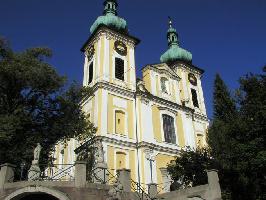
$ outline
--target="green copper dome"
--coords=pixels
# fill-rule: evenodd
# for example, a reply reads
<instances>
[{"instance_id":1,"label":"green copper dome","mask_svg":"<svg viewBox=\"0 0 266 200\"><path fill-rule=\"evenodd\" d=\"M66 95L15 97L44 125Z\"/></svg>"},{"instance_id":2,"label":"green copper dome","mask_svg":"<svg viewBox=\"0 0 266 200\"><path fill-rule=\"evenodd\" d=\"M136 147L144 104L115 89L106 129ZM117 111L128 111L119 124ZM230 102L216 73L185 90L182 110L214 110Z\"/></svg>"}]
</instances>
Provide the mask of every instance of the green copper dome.
<instances>
[{"instance_id":1,"label":"green copper dome","mask_svg":"<svg viewBox=\"0 0 266 200\"><path fill-rule=\"evenodd\" d=\"M105 8L104 9L104 14L103 16L99 16L92 26L91 25L90 32L92 33L101 25L106 25L106 26L114 28L118 30L123 30L123 31L127 30L127 22L123 19L117 16L117 7L118 5L116 0L106 0L104 3Z\"/></svg>"},{"instance_id":2,"label":"green copper dome","mask_svg":"<svg viewBox=\"0 0 266 200\"><path fill-rule=\"evenodd\" d=\"M169 23L169 28L167 34L168 43L169 49L161 56L160 61L164 63L173 62L179 60L181 60L187 62L192 62L192 54L188 51L180 47L179 48L179 44L178 35L176 31L172 26L172 22L170 18Z\"/></svg>"}]
</instances>

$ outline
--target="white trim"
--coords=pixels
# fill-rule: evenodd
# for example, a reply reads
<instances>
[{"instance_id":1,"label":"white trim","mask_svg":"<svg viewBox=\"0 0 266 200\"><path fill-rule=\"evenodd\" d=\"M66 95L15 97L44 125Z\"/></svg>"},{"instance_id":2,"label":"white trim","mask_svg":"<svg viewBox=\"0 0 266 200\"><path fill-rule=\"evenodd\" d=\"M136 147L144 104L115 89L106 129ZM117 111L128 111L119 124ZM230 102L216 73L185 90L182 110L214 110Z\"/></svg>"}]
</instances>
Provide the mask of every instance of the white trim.
<instances>
[{"instance_id":1,"label":"white trim","mask_svg":"<svg viewBox=\"0 0 266 200\"><path fill-rule=\"evenodd\" d=\"M100 102L102 105L102 112L98 114L102 115L101 116L101 135L106 135L107 133L108 116L108 92L106 90L102 90L102 102Z\"/></svg>"},{"instance_id":2,"label":"white trim","mask_svg":"<svg viewBox=\"0 0 266 200\"><path fill-rule=\"evenodd\" d=\"M84 54L85 56L84 60L84 64L83 79L83 86L87 86L87 81L86 83L87 78L87 74L88 74L87 70L88 62L88 58L86 54Z\"/></svg>"},{"instance_id":3,"label":"white trim","mask_svg":"<svg viewBox=\"0 0 266 200\"><path fill-rule=\"evenodd\" d=\"M135 90L136 90L136 86L135 88L136 82L136 72L135 57L135 51L134 47L133 47L129 49L129 64L130 62L129 69L131 66L130 75L130 82L132 85L132 89Z\"/></svg>"},{"instance_id":4,"label":"white trim","mask_svg":"<svg viewBox=\"0 0 266 200\"><path fill-rule=\"evenodd\" d=\"M95 93L95 99L94 104L95 102L94 109L94 119L92 120L95 126L97 127L98 125L98 114L99 116L98 109L98 103L99 95L99 91L98 89Z\"/></svg>"},{"instance_id":5,"label":"white trim","mask_svg":"<svg viewBox=\"0 0 266 200\"><path fill-rule=\"evenodd\" d=\"M103 80L107 81L111 81L110 66L110 40L107 39L107 34L105 34L104 37L104 54L103 71Z\"/></svg>"},{"instance_id":6,"label":"white trim","mask_svg":"<svg viewBox=\"0 0 266 200\"><path fill-rule=\"evenodd\" d=\"M126 164L125 168L128 169L129 169L129 154L128 150L123 149L120 147L116 147L115 150L115 154L114 152L115 156L113 157L115 157L114 161L115 159L115 165L117 164L116 161L117 153L120 152L126 155L125 158L126 156L125 164ZM117 170L117 166L115 166L116 170Z\"/></svg>"},{"instance_id":7,"label":"white trim","mask_svg":"<svg viewBox=\"0 0 266 200\"><path fill-rule=\"evenodd\" d=\"M113 129L113 133L111 133L120 137L128 138L128 114L126 109L120 108L114 108L113 111L113 125L114 123ZM116 131L116 115L115 117L116 111L120 112L122 111L125 115L125 134L123 135L117 134Z\"/></svg>"},{"instance_id":8,"label":"white trim","mask_svg":"<svg viewBox=\"0 0 266 200\"><path fill-rule=\"evenodd\" d=\"M125 86L126 83L128 82L127 77L127 72L126 74L127 70L128 62L126 58L126 56L122 56L115 51L112 52L114 52L112 56L113 69L112 72L113 70L112 74L112 78L116 84L120 85ZM124 81L120 80L116 78L115 77L115 58L119 58L123 60L124 62Z\"/></svg>"},{"instance_id":9,"label":"white trim","mask_svg":"<svg viewBox=\"0 0 266 200\"><path fill-rule=\"evenodd\" d=\"M96 68L96 60L95 55L94 55L91 60L87 62L86 72L86 76L85 85L86 86L92 87L96 82L96 76L95 72ZM92 81L89 85L89 67L92 62L93 64L93 74Z\"/></svg>"},{"instance_id":10,"label":"white trim","mask_svg":"<svg viewBox=\"0 0 266 200\"><path fill-rule=\"evenodd\" d=\"M189 100L189 106L193 105L191 103L191 99L189 97L188 88L186 83L187 83L186 75L184 71L181 71L182 83L184 94L184 98L186 99L182 99L186 101L188 98Z\"/></svg>"},{"instance_id":11,"label":"white trim","mask_svg":"<svg viewBox=\"0 0 266 200\"><path fill-rule=\"evenodd\" d=\"M96 82L98 82L99 77L100 79L100 73L99 75L101 64L101 38L102 38L101 36L99 41L98 41L97 56L97 67L95 64L95 77L94 77Z\"/></svg>"}]
</instances>

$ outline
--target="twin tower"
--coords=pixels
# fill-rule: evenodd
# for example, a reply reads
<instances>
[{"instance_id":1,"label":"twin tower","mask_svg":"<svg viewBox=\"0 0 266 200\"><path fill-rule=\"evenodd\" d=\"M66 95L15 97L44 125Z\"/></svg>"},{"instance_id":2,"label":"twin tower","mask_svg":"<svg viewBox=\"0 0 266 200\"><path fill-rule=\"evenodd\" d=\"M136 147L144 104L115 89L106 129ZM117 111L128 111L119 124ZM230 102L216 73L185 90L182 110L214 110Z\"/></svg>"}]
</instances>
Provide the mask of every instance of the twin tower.
<instances>
[{"instance_id":1,"label":"twin tower","mask_svg":"<svg viewBox=\"0 0 266 200\"><path fill-rule=\"evenodd\" d=\"M162 185L165 191L169 191L170 178L167 172L166 167L179 153L182 148L189 147L193 148L206 146L206 131L208 127L208 122L201 83L201 77L204 71L192 64L192 54L186 50L180 47L177 33L169 19L169 28L167 32L168 50L162 55L158 64L148 64L142 68L142 77L136 79L135 48L141 41L129 34L126 21L117 15L117 9L118 5L116 0L105 0L104 5L104 14L98 18L90 28L91 35L81 49L85 56L83 85L91 87L94 94L84 102L84 110L90 120L97 128L97 139L102 142L104 153L104 159L110 171L115 174L118 169L125 168L131 170L132 179L143 184L157 183ZM56 158L58 163L74 163L76 158L74 151L79 142L72 140L66 148L58 144Z\"/></svg>"}]
</instances>

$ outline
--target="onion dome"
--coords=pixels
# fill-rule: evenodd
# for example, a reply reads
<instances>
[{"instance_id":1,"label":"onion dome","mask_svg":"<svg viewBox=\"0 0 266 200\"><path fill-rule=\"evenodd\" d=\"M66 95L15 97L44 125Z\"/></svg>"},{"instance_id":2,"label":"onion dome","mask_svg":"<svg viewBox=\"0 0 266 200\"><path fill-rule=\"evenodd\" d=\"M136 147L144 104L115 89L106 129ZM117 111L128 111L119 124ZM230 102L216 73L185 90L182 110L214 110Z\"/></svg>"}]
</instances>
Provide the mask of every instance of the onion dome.
<instances>
[{"instance_id":1,"label":"onion dome","mask_svg":"<svg viewBox=\"0 0 266 200\"><path fill-rule=\"evenodd\" d=\"M104 3L104 15L98 17L97 19L91 27L90 30L91 34L101 25L105 25L109 27L113 28L119 31L127 31L127 23L124 19L117 16L117 10L118 4L116 0L106 0Z\"/></svg>"},{"instance_id":2,"label":"onion dome","mask_svg":"<svg viewBox=\"0 0 266 200\"><path fill-rule=\"evenodd\" d=\"M180 47L179 44L178 35L176 31L177 30L172 27L172 21L170 17L169 18L169 28L167 34L168 43L169 49L161 56L160 61L163 63L165 63L177 61L179 60L187 62L192 62L192 54L188 51Z\"/></svg>"}]
</instances>

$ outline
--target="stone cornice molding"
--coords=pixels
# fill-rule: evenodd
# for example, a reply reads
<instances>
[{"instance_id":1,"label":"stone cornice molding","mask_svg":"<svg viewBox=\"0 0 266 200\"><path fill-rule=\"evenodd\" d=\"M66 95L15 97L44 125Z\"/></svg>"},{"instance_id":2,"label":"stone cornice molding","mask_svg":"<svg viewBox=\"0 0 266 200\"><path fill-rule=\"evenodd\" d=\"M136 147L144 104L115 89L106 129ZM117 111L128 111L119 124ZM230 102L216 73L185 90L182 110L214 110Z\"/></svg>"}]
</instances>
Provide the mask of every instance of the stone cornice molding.
<instances>
[{"instance_id":1,"label":"stone cornice molding","mask_svg":"<svg viewBox=\"0 0 266 200\"><path fill-rule=\"evenodd\" d=\"M172 110L180 110L191 113L191 115L194 111L194 110L188 107L186 107L176 103L170 101L153 95L149 93L148 94L146 93L138 92L138 96L140 96L142 98L146 98L151 101L153 102L161 105L161 107L167 107Z\"/></svg>"},{"instance_id":2,"label":"stone cornice molding","mask_svg":"<svg viewBox=\"0 0 266 200\"><path fill-rule=\"evenodd\" d=\"M91 36L87 42L86 46L84 49L85 53L95 42L99 41L100 37L103 35L105 35L108 40L115 39L113 40L120 41L126 44L132 48L134 48L137 44L138 42L130 36L126 34L124 34L114 31L109 28L108 28L105 26L100 26L97 31Z\"/></svg>"},{"instance_id":3,"label":"stone cornice molding","mask_svg":"<svg viewBox=\"0 0 266 200\"><path fill-rule=\"evenodd\" d=\"M179 68L183 71L185 72L189 71L191 73L195 74L197 78L201 78L202 74L203 73L198 70L194 68L188 66L184 64L178 63L179 64L175 64L173 67L173 69L178 68Z\"/></svg>"},{"instance_id":4,"label":"stone cornice molding","mask_svg":"<svg viewBox=\"0 0 266 200\"><path fill-rule=\"evenodd\" d=\"M205 121L209 121L207 116L203 114L199 113L194 113L193 117L194 115L194 119Z\"/></svg>"},{"instance_id":5,"label":"stone cornice molding","mask_svg":"<svg viewBox=\"0 0 266 200\"><path fill-rule=\"evenodd\" d=\"M123 146L130 148L141 148L150 149L164 153L167 153L177 155L180 151L181 149L182 148L176 145L170 145L166 146L162 143L163 144L155 143L149 143L144 141L137 143L138 142L128 141L124 140L123 138L119 139L111 137L107 136L97 136L98 140L100 140L104 142L109 143L116 145ZM108 134L111 135L113 134ZM174 147L169 147L172 146Z\"/></svg>"},{"instance_id":6,"label":"stone cornice molding","mask_svg":"<svg viewBox=\"0 0 266 200\"><path fill-rule=\"evenodd\" d=\"M176 145L172 145L174 146L172 148L168 146L167 147L159 144L150 143L143 141L138 144L139 149L140 148L146 148L151 149L155 151L157 151L161 153L167 153L177 155L180 151L181 149L182 148Z\"/></svg>"},{"instance_id":7,"label":"stone cornice molding","mask_svg":"<svg viewBox=\"0 0 266 200\"><path fill-rule=\"evenodd\" d=\"M142 69L143 74L146 70L149 70L157 72L159 74L164 74L168 76L172 79L178 81L182 80L181 79L175 72L166 65L164 64L159 64L155 65L148 65ZM158 67L169 68L169 70L157 68Z\"/></svg>"}]
</instances>

